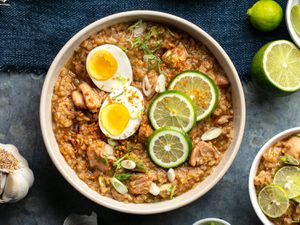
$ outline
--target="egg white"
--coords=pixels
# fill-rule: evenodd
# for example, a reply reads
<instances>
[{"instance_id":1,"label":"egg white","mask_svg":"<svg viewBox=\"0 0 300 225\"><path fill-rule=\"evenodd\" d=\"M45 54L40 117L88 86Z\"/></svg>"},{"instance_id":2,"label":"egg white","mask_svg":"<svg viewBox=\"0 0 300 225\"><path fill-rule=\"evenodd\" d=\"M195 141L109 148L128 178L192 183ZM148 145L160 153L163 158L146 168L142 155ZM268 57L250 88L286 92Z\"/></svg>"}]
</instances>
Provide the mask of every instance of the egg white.
<instances>
[{"instance_id":1,"label":"egg white","mask_svg":"<svg viewBox=\"0 0 300 225\"><path fill-rule=\"evenodd\" d=\"M143 96L140 90L132 86L126 86L113 91L109 95L104 101L100 109L99 114L99 126L102 132L108 137L113 138L111 139L121 140L125 139L129 137L135 133L139 127L140 123L141 123L142 113L144 110L144 101ZM128 110L130 114L130 118L128 123L122 134L118 135L119 136L114 136L107 132L103 127L101 123L100 115L103 108L107 105L114 103L123 104ZM130 98L133 100L129 101L128 99L133 94L131 93L135 93L136 98Z\"/></svg>"},{"instance_id":2,"label":"egg white","mask_svg":"<svg viewBox=\"0 0 300 225\"><path fill-rule=\"evenodd\" d=\"M100 50L105 50L112 54L115 59L116 59L117 63L118 64L116 73L110 78L106 80L102 81L94 79L89 73L89 75L95 85L100 89L107 92L111 92L122 87L123 86L129 86L132 81L132 68L129 60L126 54L123 50L116 46L111 44L105 44L95 48L88 54L86 62L86 68L88 68L88 63L91 56L92 55L96 52Z\"/></svg>"}]
</instances>

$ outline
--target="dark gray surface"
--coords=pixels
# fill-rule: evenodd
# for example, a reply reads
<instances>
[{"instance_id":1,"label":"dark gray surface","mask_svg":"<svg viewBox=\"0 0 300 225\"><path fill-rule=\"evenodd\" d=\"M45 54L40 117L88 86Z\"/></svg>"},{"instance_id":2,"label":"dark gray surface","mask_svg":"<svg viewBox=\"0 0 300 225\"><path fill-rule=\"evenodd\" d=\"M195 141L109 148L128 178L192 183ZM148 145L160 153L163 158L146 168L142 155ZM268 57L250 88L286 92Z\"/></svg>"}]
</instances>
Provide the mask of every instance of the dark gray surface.
<instances>
[{"instance_id":1,"label":"dark gray surface","mask_svg":"<svg viewBox=\"0 0 300 225\"><path fill-rule=\"evenodd\" d=\"M149 224L164 225L190 225L197 220L208 217L219 217L228 221L233 225L252 225L261 224L254 213L248 195L248 175L252 160L262 144L275 134L288 128L299 126L300 121L299 106L300 92L284 97L266 97L265 93L261 93L250 83L244 84L247 106L247 123L243 142L239 152L232 166L222 180L208 193L202 198L183 208L167 213L157 215L145 216L128 215L110 210L95 204L81 195L64 180L52 163L47 153L42 140L39 122L39 100L44 76L38 77L31 74L0 74L0 143L10 143L16 145L24 156L28 159L29 163L35 174L35 182L27 197L18 203L0 205L0 225L62 225L65 218L71 213L89 214L94 210L98 215L99 225L145 225Z\"/></svg>"}]
</instances>

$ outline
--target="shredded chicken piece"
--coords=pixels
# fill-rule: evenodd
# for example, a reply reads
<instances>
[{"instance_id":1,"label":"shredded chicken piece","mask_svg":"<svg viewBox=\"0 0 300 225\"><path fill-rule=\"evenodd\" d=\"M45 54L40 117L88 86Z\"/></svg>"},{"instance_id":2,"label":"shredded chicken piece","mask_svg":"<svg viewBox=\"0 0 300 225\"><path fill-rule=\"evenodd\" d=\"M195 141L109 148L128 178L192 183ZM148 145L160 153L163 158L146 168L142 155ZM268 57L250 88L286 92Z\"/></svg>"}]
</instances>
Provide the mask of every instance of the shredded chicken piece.
<instances>
[{"instance_id":1,"label":"shredded chicken piece","mask_svg":"<svg viewBox=\"0 0 300 225\"><path fill-rule=\"evenodd\" d=\"M82 82L78 87L81 91L82 92L86 107L90 110L94 110L98 109L101 105L102 101L102 99L94 89L93 91L93 88L85 82Z\"/></svg>"},{"instance_id":2,"label":"shredded chicken piece","mask_svg":"<svg viewBox=\"0 0 300 225\"><path fill-rule=\"evenodd\" d=\"M217 75L215 78L215 81L218 86L225 86L229 85L229 82L225 76L221 75Z\"/></svg>"},{"instance_id":3,"label":"shredded chicken piece","mask_svg":"<svg viewBox=\"0 0 300 225\"><path fill-rule=\"evenodd\" d=\"M222 115L217 121L218 124L222 125L229 122L232 117L233 119L233 116L231 115Z\"/></svg>"},{"instance_id":4,"label":"shredded chicken piece","mask_svg":"<svg viewBox=\"0 0 300 225\"><path fill-rule=\"evenodd\" d=\"M215 165L219 161L220 157L220 155L216 148L215 148L209 144L204 141L201 141L200 138L198 138L194 141L193 146L193 147L189 161L189 164L192 166L199 166L204 164Z\"/></svg>"},{"instance_id":5,"label":"shredded chicken piece","mask_svg":"<svg viewBox=\"0 0 300 225\"><path fill-rule=\"evenodd\" d=\"M300 138L300 134L298 134L299 136L293 136L286 142L287 146L287 149L285 153L290 155L294 157L295 159L300 160Z\"/></svg>"},{"instance_id":6,"label":"shredded chicken piece","mask_svg":"<svg viewBox=\"0 0 300 225\"><path fill-rule=\"evenodd\" d=\"M106 143L102 141L98 140L89 146L87 150L87 155L90 167L94 169L97 169L104 173L110 170L110 166L106 160L102 157L105 145L106 145Z\"/></svg>"},{"instance_id":7,"label":"shredded chicken piece","mask_svg":"<svg viewBox=\"0 0 300 225\"><path fill-rule=\"evenodd\" d=\"M171 49L164 53L162 57L165 62L171 65L176 68L180 68L185 61L188 55L188 53L186 49L182 43L179 44L179 45Z\"/></svg>"},{"instance_id":8,"label":"shredded chicken piece","mask_svg":"<svg viewBox=\"0 0 300 225\"><path fill-rule=\"evenodd\" d=\"M78 108L84 108L86 107L85 104L83 96L81 92L77 90L76 90L72 92L71 96L75 106Z\"/></svg>"},{"instance_id":9,"label":"shredded chicken piece","mask_svg":"<svg viewBox=\"0 0 300 225\"><path fill-rule=\"evenodd\" d=\"M133 194L146 194L149 192L150 186L152 181L148 175L142 174L140 175L136 175L131 178L131 180L128 185L129 192Z\"/></svg>"},{"instance_id":10,"label":"shredded chicken piece","mask_svg":"<svg viewBox=\"0 0 300 225\"><path fill-rule=\"evenodd\" d=\"M138 139L143 142L146 142L148 138L152 133L153 131L150 125L149 126L148 118L146 114L143 114L140 127L138 133Z\"/></svg>"}]
</instances>

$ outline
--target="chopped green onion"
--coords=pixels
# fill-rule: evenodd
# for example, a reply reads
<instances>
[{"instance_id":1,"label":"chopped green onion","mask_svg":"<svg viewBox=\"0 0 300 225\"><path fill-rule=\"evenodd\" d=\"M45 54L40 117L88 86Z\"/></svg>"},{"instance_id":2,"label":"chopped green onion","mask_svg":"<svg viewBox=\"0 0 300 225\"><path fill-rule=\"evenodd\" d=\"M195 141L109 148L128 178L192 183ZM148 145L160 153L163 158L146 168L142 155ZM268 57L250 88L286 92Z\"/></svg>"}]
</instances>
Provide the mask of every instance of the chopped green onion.
<instances>
[{"instance_id":1,"label":"chopped green onion","mask_svg":"<svg viewBox=\"0 0 300 225\"><path fill-rule=\"evenodd\" d=\"M105 165L109 165L109 163L107 157L103 157L105 158L98 158L97 161L104 164Z\"/></svg>"},{"instance_id":2,"label":"chopped green onion","mask_svg":"<svg viewBox=\"0 0 300 225\"><path fill-rule=\"evenodd\" d=\"M167 27L167 32L172 36L174 37L176 35L168 28Z\"/></svg>"},{"instance_id":3,"label":"chopped green onion","mask_svg":"<svg viewBox=\"0 0 300 225\"><path fill-rule=\"evenodd\" d=\"M128 81L127 77L124 76L120 74L117 74L116 79L122 82L123 84L127 82Z\"/></svg>"},{"instance_id":4,"label":"chopped green onion","mask_svg":"<svg viewBox=\"0 0 300 225\"><path fill-rule=\"evenodd\" d=\"M127 187L120 181L114 177L110 178L110 180L112 185L118 193L122 194L126 194L128 191Z\"/></svg>"},{"instance_id":5,"label":"chopped green onion","mask_svg":"<svg viewBox=\"0 0 300 225\"><path fill-rule=\"evenodd\" d=\"M152 26L150 29L150 30L145 36L145 40L147 41L151 38L157 35L157 27L156 26Z\"/></svg>"},{"instance_id":6,"label":"chopped green onion","mask_svg":"<svg viewBox=\"0 0 300 225\"><path fill-rule=\"evenodd\" d=\"M123 95L124 92L123 91L117 95L112 97L113 101L114 100L120 96Z\"/></svg>"},{"instance_id":7,"label":"chopped green onion","mask_svg":"<svg viewBox=\"0 0 300 225\"><path fill-rule=\"evenodd\" d=\"M173 199L176 187L177 186L173 185L170 190L169 200L170 198L170 200Z\"/></svg>"},{"instance_id":8,"label":"chopped green onion","mask_svg":"<svg viewBox=\"0 0 300 225\"><path fill-rule=\"evenodd\" d=\"M122 160L123 160L128 157L128 156L130 152L130 150L120 158L113 163L113 166L117 168L115 169L118 169L122 166L120 164Z\"/></svg>"},{"instance_id":9,"label":"chopped green onion","mask_svg":"<svg viewBox=\"0 0 300 225\"><path fill-rule=\"evenodd\" d=\"M289 165L293 165L297 166L299 165L299 161L292 156L287 154L280 158L280 160L284 163Z\"/></svg>"},{"instance_id":10,"label":"chopped green onion","mask_svg":"<svg viewBox=\"0 0 300 225\"><path fill-rule=\"evenodd\" d=\"M100 188L101 189L106 187L105 180L103 176L99 176L98 179L98 181Z\"/></svg>"},{"instance_id":11,"label":"chopped green onion","mask_svg":"<svg viewBox=\"0 0 300 225\"><path fill-rule=\"evenodd\" d=\"M121 161L121 165L124 169L131 170L135 168L136 167L136 163L132 160L126 159L128 160L123 160Z\"/></svg>"},{"instance_id":12,"label":"chopped green onion","mask_svg":"<svg viewBox=\"0 0 300 225\"><path fill-rule=\"evenodd\" d=\"M147 173L148 171L147 167L140 161L139 160L136 164L136 166L135 170L139 171L140 172Z\"/></svg>"},{"instance_id":13,"label":"chopped green onion","mask_svg":"<svg viewBox=\"0 0 300 225\"><path fill-rule=\"evenodd\" d=\"M133 174L131 173L119 173L121 174L117 174L113 176L120 181L124 181L130 179L131 178Z\"/></svg>"},{"instance_id":14,"label":"chopped green onion","mask_svg":"<svg viewBox=\"0 0 300 225\"><path fill-rule=\"evenodd\" d=\"M132 30L142 25L143 23L143 21L142 20L138 20L138 21L129 27L128 30Z\"/></svg>"}]
</instances>

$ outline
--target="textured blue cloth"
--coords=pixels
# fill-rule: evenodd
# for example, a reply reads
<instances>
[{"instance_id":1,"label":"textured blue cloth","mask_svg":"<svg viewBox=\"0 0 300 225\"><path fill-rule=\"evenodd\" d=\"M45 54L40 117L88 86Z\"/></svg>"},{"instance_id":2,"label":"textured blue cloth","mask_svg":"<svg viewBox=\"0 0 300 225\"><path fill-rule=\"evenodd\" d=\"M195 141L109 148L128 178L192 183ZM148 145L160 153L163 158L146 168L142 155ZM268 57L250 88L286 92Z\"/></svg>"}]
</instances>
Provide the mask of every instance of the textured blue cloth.
<instances>
[{"instance_id":1,"label":"textured blue cloth","mask_svg":"<svg viewBox=\"0 0 300 225\"><path fill-rule=\"evenodd\" d=\"M43 72L47 70L51 62L60 49L68 39L81 29L90 23L98 19L111 14L123 11L140 9L155 10L171 13L184 18L196 24L207 32L217 40L229 55L236 66L241 77L246 81L249 76L249 69L252 57L261 46L269 41L277 39L289 39L288 33L284 21L281 25L280 28L273 32L264 34L254 30L247 19L246 11L256 0L89 0L9 0L10 6L0 6L0 70L7 71L9 70L31 72ZM277 1L285 8L286 1L282 0Z\"/></svg>"}]
</instances>

